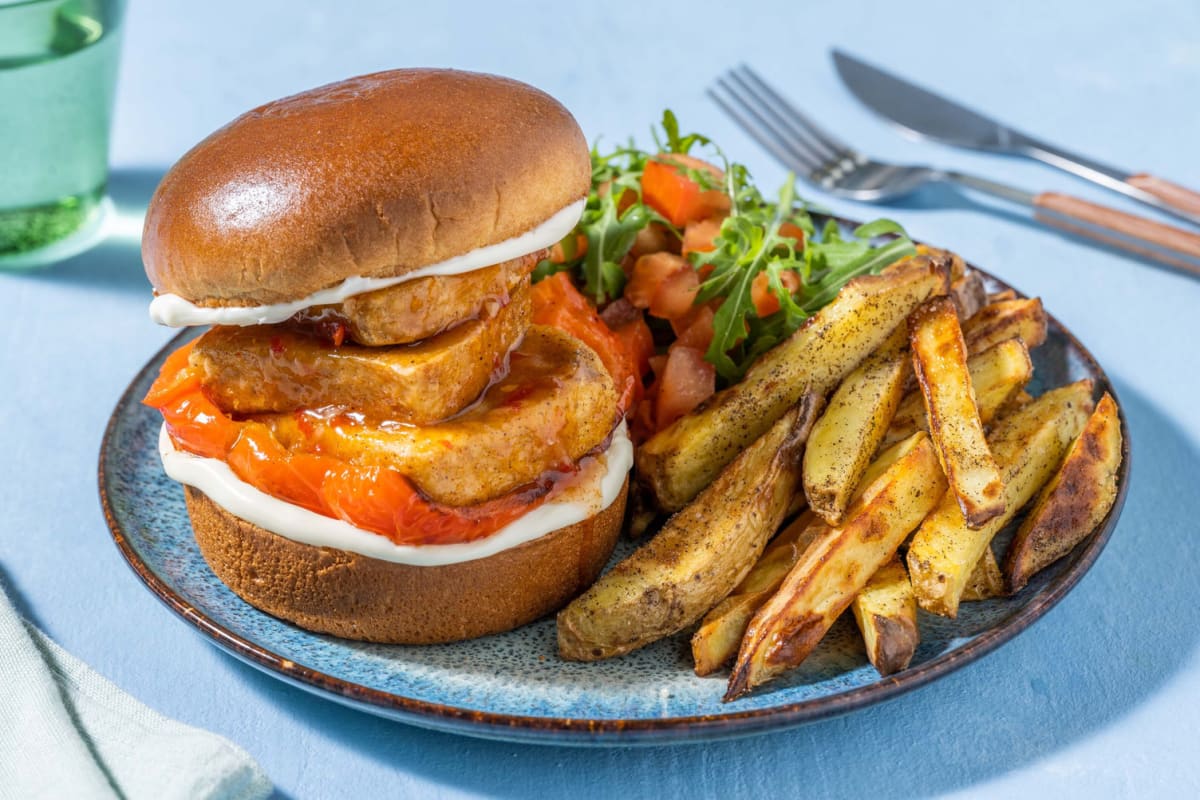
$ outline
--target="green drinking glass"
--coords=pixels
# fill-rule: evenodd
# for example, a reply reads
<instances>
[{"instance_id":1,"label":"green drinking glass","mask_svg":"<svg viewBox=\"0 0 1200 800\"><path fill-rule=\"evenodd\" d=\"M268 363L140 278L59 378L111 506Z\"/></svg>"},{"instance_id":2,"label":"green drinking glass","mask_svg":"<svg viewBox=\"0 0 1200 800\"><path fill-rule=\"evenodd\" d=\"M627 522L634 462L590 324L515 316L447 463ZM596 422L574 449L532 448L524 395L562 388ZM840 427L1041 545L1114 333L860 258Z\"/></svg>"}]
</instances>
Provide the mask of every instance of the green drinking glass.
<instances>
[{"instance_id":1,"label":"green drinking glass","mask_svg":"<svg viewBox=\"0 0 1200 800\"><path fill-rule=\"evenodd\" d=\"M53 263L85 250L101 238L111 205L105 197L110 126L119 56L124 0L0 0L0 269L22 269Z\"/></svg>"}]
</instances>

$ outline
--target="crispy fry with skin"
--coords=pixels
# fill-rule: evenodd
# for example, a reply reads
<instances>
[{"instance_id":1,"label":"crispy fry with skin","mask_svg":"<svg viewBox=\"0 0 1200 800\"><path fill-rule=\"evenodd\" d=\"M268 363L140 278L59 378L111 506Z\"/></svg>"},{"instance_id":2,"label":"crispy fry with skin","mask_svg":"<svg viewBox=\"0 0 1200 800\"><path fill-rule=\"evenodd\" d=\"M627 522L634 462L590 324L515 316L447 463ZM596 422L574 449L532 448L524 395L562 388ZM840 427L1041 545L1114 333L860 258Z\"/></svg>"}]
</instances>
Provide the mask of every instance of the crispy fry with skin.
<instances>
[{"instance_id":1,"label":"crispy fry with skin","mask_svg":"<svg viewBox=\"0 0 1200 800\"><path fill-rule=\"evenodd\" d=\"M863 638L869 660L881 675L886 676L907 668L920 641L917 619L917 605L905 567L898 558L894 558L875 573L864 588L855 596L851 608Z\"/></svg>"},{"instance_id":2,"label":"crispy fry with skin","mask_svg":"<svg viewBox=\"0 0 1200 800\"><path fill-rule=\"evenodd\" d=\"M901 325L888 340L843 380L831 397L822 415L814 425L803 457L803 485L808 504L827 524L839 524L855 489L885 434L900 401L908 368L907 338L905 328Z\"/></svg>"},{"instance_id":3,"label":"crispy fry with skin","mask_svg":"<svg viewBox=\"0 0 1200 800\"><path fill-rule=\"evenodd\" d=\"M964 339L970 352L978 352L1006 339L1020 337L1030 350L1044 343L1047 333L1047 318L1040 298L1004 300L990 303L966 321L962 327Z\"/></svg>"},{"instance_id":4,"label":"crispy fry with skin","mask_svg":"<svg viewBox=\"0 0 1200 800\"><path fill-rule=\"evenodd\" d=\"M1004 485L997 465L987 444L967 364L967 353L953 303L946 297L929 300L910 316L909 325L913 364L924 399L930 434L952 493L956 498L968 525L976 529L1004 512Z\"/></svg>"},{"instance_id":5,"label":"crispy fry with skin","mask_svg":"<svg viewBox=\"0 0 1200 800\"><path fill-rule=\"evenodd\" d=\"M764 354L738 383L714 395L710 400L651 437L636 452L638 480L650 489L663 510L678 510L710 484L725 466L751 442L763 434L779 416L796 403L806 388L823 396L881 344L915 307L933 294L944 294L948 287L946 272L929 258L917 256L888 268L884 274L860 277L849 282L834 299L781 344Z\"/></svg>"},{"instance_id":6,"label":"crispy fry with skin","mask_svg":"<svg viewBox=\"0 0 1200 800\"><path fill-rule=\"evenodd\" d=\"M979 529L968 528L955 500L949 493L919 527L910 544L907 557L910 578L920 606L930 612L955 618L967 581L992 539L1053 475L1069 445L1081 429L1092 407L1090 381L1082 381L1048 392L1018 411L998 421L989 440L1005 479L1005 512Z\"/></svg>"},{"instance_id":7,"label":"crispy fry with skin","mask_svg":"<svg viewBox=\"0 0 1200 800\"><path fill-rule=\"evenodd\" d=\"M967 363L981 421L986 426L1004 409L1010 408L1032 376L1033 368L1027 349L1018 337L997 344L980 353L971 356ZM912 391L901 400L880 446L887 447L909 436L917 430L929 430L922 393Z\"/></svg>"},{"instance_id":8,"label":"crispy fry with skin","mask_svg":"<svg viewBox=\"0 0 1200 800\"><path fill-rule=\"evenodd\" d=\"M775 595L753 616L742 642L725 697L728 701L800 664L880 567L892 558L907 535L936 504L947 486L928 435L920 431L882 456L892 463L880 473L868 469L872 479L848 511L844 525L827 529L794 566Z\"/></svg>"},{"instance_id":9,"label":"crispy fry with skin","mask_svg":"<svg viewBox=\"0 0 1200 800\"><path fill-rule=\"evenodd\" d=\"M986 289L981 274L973 270L966 273L951 284L949 295L955 304L959 319L965 321L981 310L988 303Z\"/></svg>"},{"instance_id":10,"label":"crispy fry with skin","mask_svg":"<svg viewBox=\"0 0 1200 800\"><path fill-rule=\"evenodd\" d=\"M589 661L621 655L677 632L697 621L744 579L783 520L800 482L800 453L822 400L811 392L732 462L693 502L668 520L658 534L607 573L557 615L558 650L563 659Z\"/></svg>"},{"instance_id":11,"label":"crispy fry with skin","mask_svg":"<svg viewBox=\"0 0 1200 800\"><path fill-rule=\"evenodd\" d=\"M990 545L977 563L968 580L963 592L961 601L980 601L1002 596L1005 594L1003 577L998 563Z\"/></svg>"},{"instance_id":12,"label":"crispy fry with skin","mask_svg":"<svg viewBox=\"0 0 1200 800\"><path fill-rule=\"evenodd\" d=\"M1023 588L1034 574L1070 552L1076 545L1090 534L1109 512L1117 496L1117 475L1122 457L1122 436L1118 408L1110 394L1105 393L1085 425L1080 435L1071 446L1059 471L1043 490L1032 510L1019 528L1006 553L1004 572L1008 591L1013 594Z\"/></svg>"},{"instance_id":13,"label":"crispy fry with skin","mask_svg":"<svg viewBox=\"0 0 1200 800\"><path fill-rule=\"evenodd\" d=\"M704 676L716 671L735 656L751 617L776 591L790 569L822 532L825 527L811 511L806 511L775 537L764 551L762 556L743 580L732 593L707 613L691 641L696 675Z\"/></svg>"}]
</instances>

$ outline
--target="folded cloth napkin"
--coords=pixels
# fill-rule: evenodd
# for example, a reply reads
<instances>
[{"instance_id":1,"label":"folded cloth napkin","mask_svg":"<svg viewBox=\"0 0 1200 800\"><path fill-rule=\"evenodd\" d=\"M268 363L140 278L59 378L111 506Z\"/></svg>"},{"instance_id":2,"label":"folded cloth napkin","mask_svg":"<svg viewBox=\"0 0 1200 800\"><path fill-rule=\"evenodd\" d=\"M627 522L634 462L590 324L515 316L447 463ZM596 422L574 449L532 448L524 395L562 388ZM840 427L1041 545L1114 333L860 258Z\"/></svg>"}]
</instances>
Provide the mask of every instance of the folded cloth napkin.
<instances>
[{"instance_id":1,"label":"folded cloth napkin","mask_svg":"<svg viewBox=\"0 0 1200 800\"><path fill-rule=\"evenodd\" d=\"M244 751L219 736L168 719L137 701L68 653L19 616L0 585L0 798L118 798L122 800L169 799L255 800L269 796L273 788L263 771Z\"/></svg>"}]
</instances>

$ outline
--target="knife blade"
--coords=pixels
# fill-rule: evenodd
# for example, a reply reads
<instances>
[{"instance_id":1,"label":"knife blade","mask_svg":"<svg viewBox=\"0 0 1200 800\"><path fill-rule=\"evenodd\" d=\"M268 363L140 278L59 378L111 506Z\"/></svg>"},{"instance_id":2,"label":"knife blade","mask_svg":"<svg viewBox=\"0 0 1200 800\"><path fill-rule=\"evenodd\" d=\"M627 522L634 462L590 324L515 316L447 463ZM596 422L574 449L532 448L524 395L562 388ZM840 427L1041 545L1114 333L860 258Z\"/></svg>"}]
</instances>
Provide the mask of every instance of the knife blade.
<instances>
[{"instance_id":1,"label":"knife blade","mask_svg":"<svg viewBox=\"0 0 1200 800\"><path fill-rule=\"evenodd\" d=\"M1030 157L1071 173L1200 226L1200 193L1144 173L1135 174L1070 152L1006 125L981 113L881 69L835 48L832 53L836 70L844 84L860 102L913 137L928 139L960 147Z\"/></svg>"}]
</instances>

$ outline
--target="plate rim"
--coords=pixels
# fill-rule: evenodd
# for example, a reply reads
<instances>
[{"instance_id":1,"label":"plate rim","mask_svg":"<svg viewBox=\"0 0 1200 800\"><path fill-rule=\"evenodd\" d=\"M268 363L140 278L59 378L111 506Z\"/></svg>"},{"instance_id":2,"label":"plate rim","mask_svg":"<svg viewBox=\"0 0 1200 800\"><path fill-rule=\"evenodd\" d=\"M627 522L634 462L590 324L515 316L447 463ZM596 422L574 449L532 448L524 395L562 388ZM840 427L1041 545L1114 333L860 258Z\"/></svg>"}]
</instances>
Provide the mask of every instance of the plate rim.
<instances>
[{"instance_id":1,"label":"plate rim","mask_svg":"<svg viewBox=\"0 0 1200 800\"><path fill-rule=\"evenodd\" d=\"M118 400L106 426L99 453L98 486L104 516L112 538L129 567L161 602L226 652L276 678L320 696L360 710L426 728L485 738L546 744L613 746L707 740L745 736L822 720L887 701L924 686L992 652L1026 630L1062 600L1094 565L1112 536L1124 506L1130 481L1132 451L1126 414L1109 377L1089 350L1048 311L1047 325L1067 340L1098 378L1098 388L1117 399L1122 436L1122 457L1116 498L1112 508L1064 570L1001 625L983 631L965 643L915 667L850 690L785 704L718 714L631 719L520 715L465 708L390 693L345 680L306 666L240 636L203 614L159 578L131 545L113 511L106 470L112 438L127 408L140 403L133 389L149 368L196 331L186 328L159 348L135 375ZM1022 298L1029 297L991 273L966 262L988 280Z\"/></svg>"}]
</instances>

